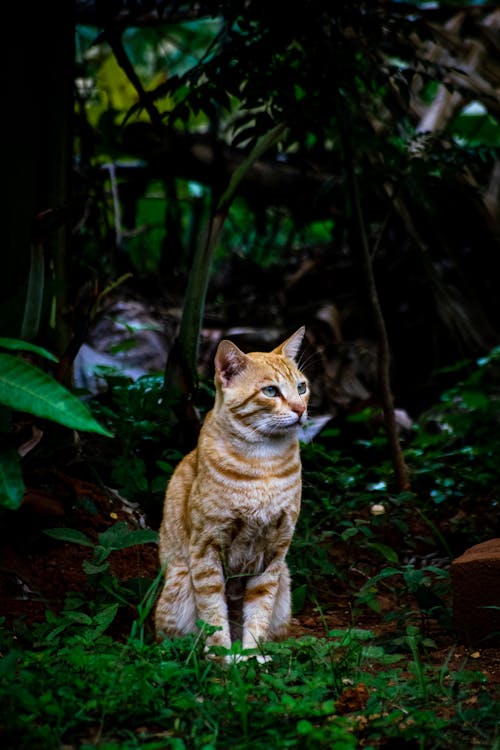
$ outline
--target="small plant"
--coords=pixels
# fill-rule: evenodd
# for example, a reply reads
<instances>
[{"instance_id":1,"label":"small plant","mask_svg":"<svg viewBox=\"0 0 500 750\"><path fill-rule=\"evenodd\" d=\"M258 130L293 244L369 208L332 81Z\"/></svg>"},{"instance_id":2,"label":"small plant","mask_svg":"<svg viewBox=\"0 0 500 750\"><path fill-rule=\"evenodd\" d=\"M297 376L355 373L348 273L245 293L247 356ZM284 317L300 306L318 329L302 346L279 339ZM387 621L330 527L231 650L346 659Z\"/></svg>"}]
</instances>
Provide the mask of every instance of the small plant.
<instances>
[{"instance_id":1,"label":"small plant","mask_svg":"<svg viewBox=\"0 0 500 750\"><path fill-rule=\"evenodd\" d=\"M64 527L43 530L45 534L57 540L79 544L93 549L93 557L91 561L84 561L83 566L86 573L90 576L101 574L109 570L109 563L108 558L111 552L140 544L157 542L158 536L157 532L147 529L140 529L130 530L126 522L120 521L98 535L98 544L94 543L88 536L79 530Z\"/></svg>"},{"instance_id":2,"label":"small plant","mask_svg":"<svg viewBox=\"0 0 500 750\"><path fill-rule=\"evenodd\" d=\"M116 488L131 501L140 500L143 508L154 510L161 506L167 482L182 454L173 441L175 420L167 394L164 388L163 375L157 374L146 375L131 383L128 379L107 370L105 376L108 388L105 398L94 400L94 411L100 418L116 434L115 453L110 466L99 467L99 471L106 471L106 481Z\"/></svg>"},{"instance_id":3,"label":"small plant","mask_svg":"<svg viewBox=\"0 0 500 750\"><path fill-rule=\"evenodd\" d=\"M126 522L118 522L98 535L98 540L95 544L87 535L76 529L62 527L44 530L45 534L57 540L80 545L93 549L91 560L83 560L83 569L88 577L89 595L74 592L67 595L65 606L60 616L56 616L51 612L47 612L47 626L43 626L47 639L51 641L70 628L80 625L85 636L90 639L105 632L114 619L120 606L137 608L137 618L134 622L132 636L144 638L144 625L153 605L157 589L160 584L160 573L153 582L148 583L146 591L138 605L134 604L138 594L132 587L133 582L122 583L110 572L109 557L111 553L141 544L156 543L158 536L157 532L147 529L130 530Z\"/></svg>"}]
</instances>

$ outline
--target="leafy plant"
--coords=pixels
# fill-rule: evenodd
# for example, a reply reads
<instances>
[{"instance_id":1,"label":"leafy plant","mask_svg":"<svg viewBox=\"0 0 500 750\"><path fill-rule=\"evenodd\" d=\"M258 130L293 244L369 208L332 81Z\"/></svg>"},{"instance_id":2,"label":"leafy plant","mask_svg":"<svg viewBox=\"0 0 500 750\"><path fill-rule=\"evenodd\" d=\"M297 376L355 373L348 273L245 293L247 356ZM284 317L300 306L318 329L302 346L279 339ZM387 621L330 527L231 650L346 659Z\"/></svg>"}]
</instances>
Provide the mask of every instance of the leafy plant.
<instances>
[{"instance_id":1,"label":"leafy plant","mask_svg":"<svg viewBox=\"0 0 500 750\"><path fill-rule=\"evenodd\" d=\"M0 406L24 412L43 419L48 419L75 430L84 430L111 437L113 435L97 422L85 404L40 368L22 359L4 352L0 352ZM24 493L24 487L18 453L12 449L0 451L0 506L10 509L16 509L21 505ZM0 338L0 349L19 351L27 351L54 362L56 358L44 349L29 343L9 338Z\"/></svg>"},{"instance_id":2,"label":"leafy plant","mask_svg":"<svg viewBox=\"0 0 500 750\"><path fill-rule=\"evenodd\" d=\"M156 515L161 508L167 482L175 467L183 455L175 443L174 437L176 420L172 410L172 395L165 390L163 375L157 374L146 375L133 382L113 372L102 370L108 385L107 397L102 400L96 399L93 404L94 413L115 433L115 451L111 463L102 466L96 461L99 473L105 472L105 481L115 487L130 500L140 500L142 507Z\"/></svg>"},{"instance_id":3,"label":"leafy plant","mask_svg":"<svg viewBox=\"0 0 500 750\"><path fill-rule=\"evenodd\" d=\"M497 448L500 431L500 394L497 381L500 364L500 351L498 347L475 362L461 362L458 382L442 394L439 403L423 414L416 428L415 436L408 448L408 453L415 479L416 487L421 495L426 494L430 500L422 512L426 522L431 524L452 510L453 521L444 543L449 554L456 552L454 538L460 545L463 534L467 535L470 543L484 539L487 534L494 536L499 532L497 509L499 489L497 466ZM480 510L482 516L479 523L478 516Z\"/></svg>"},{"instance_id":4,"label":"leafy plant","mask_svg":"<svg viewBox=\"0 0 500 750\"><path fill-rule=\"evenodd\" d=\"M108 570L109 563L108 558L111 552L146 543L157 542L158 536L157 532L147 529L138 529L130 530L126 522L120 521L98 535L98 544L94 543L89 537L79 530L63 527L43 530L45 534L60 541L65 541L93 548L93 557L91 562L84 561L84 570L89 575L96 575Z\"/></svg>"},{"instance_id":5,"label":"leafy plant","mask_svg":"<svg viewBox=\"0 0 500 750\"><path fill-rule=\"evenodd\" d=\"M44 534L54 539L87 547L93 550L91 560L83 560L83 569L88 578L88 591L69 594L66 599L65 608L58 619L51 613L47 613L48 624L54 626L46 637L51 640L70 627L80 624L89 638L99 635L109 627L117 613L120 606L137 610L137 618L134 623L132 636L137 637L144 637L144 624L149 615L161 581L161 571L153 582L142 580L123 583L111 572L109 561L111 553L142 544L157 543L158 533L149 529L130 529L127 523L120 521L99 533L97 543L78 529L59 527L44 530ZM141 592L141 601L136 602L138 592Z\"/></svg>"}]
</instances>

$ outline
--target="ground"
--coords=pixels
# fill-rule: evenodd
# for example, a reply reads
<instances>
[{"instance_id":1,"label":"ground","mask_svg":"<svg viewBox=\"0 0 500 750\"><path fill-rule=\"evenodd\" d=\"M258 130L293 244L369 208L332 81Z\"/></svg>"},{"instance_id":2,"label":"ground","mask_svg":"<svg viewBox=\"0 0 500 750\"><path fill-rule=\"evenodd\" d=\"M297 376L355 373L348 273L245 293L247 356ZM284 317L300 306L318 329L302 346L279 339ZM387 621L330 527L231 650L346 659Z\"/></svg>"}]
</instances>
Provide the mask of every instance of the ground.
<instances>
[{"instance_id":1,"label":"ground","mask_svg":"<svg viewBox=\"0 0 500 750\"><path fill-rule=\"evenodd\" d=\"M86 591L87 575L83 569L83 561L92 558L92 548L51 538L43 531L55 527L75 528L97 542L97 535L119 521L126 521L132 529L144 527L144 519L138 510L109 490L59 472L51 477L53 492L28 490L23 507L6 518L0 532L0 597L7 624L29 628L33 623L43 621L47 609L58 612L62 609L67 592ZM449 668L469 668L483 672L491 690L500 695L500 647L482 648L456 643L450 634L441 630L436 622L427 623L430 635L438 647L429 653L438 666L451 657ZM292 620L290 637L311 635L323 638L328 630L348 628L351 624L351 612L347 595L339 589L338 595L321 603L321 611L309 604ZM139 578L154 579L158 571L157 549L155 544L142 544L112 552L109 558L111 570L122 581ZM129 612L121 613L112 626L112 635L118 639L126 638L137 611L131 606ZM366 616L356 623L381 635L390 636L391 627L382 618L367 611ZM403 605L387 596L382 603L382 610Z\"/></svg>"}]
</instances>

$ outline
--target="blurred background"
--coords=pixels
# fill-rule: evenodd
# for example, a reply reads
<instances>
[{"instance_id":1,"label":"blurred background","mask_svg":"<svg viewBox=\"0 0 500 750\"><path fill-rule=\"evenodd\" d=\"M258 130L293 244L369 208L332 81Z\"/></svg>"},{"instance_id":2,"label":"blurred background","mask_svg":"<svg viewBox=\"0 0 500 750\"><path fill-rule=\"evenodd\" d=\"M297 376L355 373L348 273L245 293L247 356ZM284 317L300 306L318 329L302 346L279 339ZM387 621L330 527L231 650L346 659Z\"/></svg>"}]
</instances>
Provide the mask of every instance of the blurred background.
<instances>
[{"instance_id":1,"label":"blurred background","mask_svg":"<svg viewBox=\"0 0 500 750\"><path fill-rule=\"evenodd\" d=\"M320 413L333 413L376 395L378 338L363 251L370 257L391 351L391 379L397 403L414 418L434 400L445 382L442 371L466 357L481 355L498 343L500 298L497 287L500 171L497 158L499 141L500 10L484 3L329 3L312 0L285 11L256 1L218 3L80 2L33 9L9 41L8 119L6 240L1 288L1 333L46 344L70 370L77 352L76 383L85 386L95 365L122 363L133 376L150 369L164 369L187 305L180 352L189 376L195 362L208 369L214 343L227 334L249 346L266 348L304 323L307 327L315 392L312 406Z\"/></svg>"}]
</instances>

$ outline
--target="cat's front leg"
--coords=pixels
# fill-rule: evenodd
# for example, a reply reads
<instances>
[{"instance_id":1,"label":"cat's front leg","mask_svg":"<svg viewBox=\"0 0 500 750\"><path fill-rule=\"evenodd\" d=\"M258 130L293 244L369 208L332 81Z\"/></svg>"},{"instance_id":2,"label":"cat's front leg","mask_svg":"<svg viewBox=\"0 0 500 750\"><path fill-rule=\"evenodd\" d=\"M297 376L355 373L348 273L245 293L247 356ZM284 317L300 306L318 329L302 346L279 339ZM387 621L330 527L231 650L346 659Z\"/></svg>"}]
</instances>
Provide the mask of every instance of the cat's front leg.
<instances>
[{"instance_id":1,"label":"cat's front leg","mask_svg":"<svg viewBox=\"0 0 500 750\"><path fill-rule=\"evenodd\" d=\"M155 615L156 632L159 639L166 637L173 637L189 633L195 632L197 616L193 588L191 582L189 569L186 563L180 556L168 561L165 577L164 585L156 606Z\"/></svg>"},{"instance_id":2,"label":"cat's front leg","mask_svg":"<svg viewBox=\"0 0 500 750\"><path fill-rule=\"evenodd\" d=\"M219 629L207 638L207 646L222 646L229 649L231 645L231 640L227 604L225 594L225 582L219 545L195 534L190 548L191 576L195 597L198 619Z\"/></svg>"},{"instance_id":3,"label":"cat's front leg","mask_svg":"<svg viewBox=\"0 0 500 750\"><path fill-rule=\"evenodd\" d=\"M284 559L275 559L262 574L249 579L245 593L243 605L243 649L254 649L265 641L278 636L282 637L285 633L289 623L290 615L290 584L288 570Z\"/></svg>"}]
</instances>

